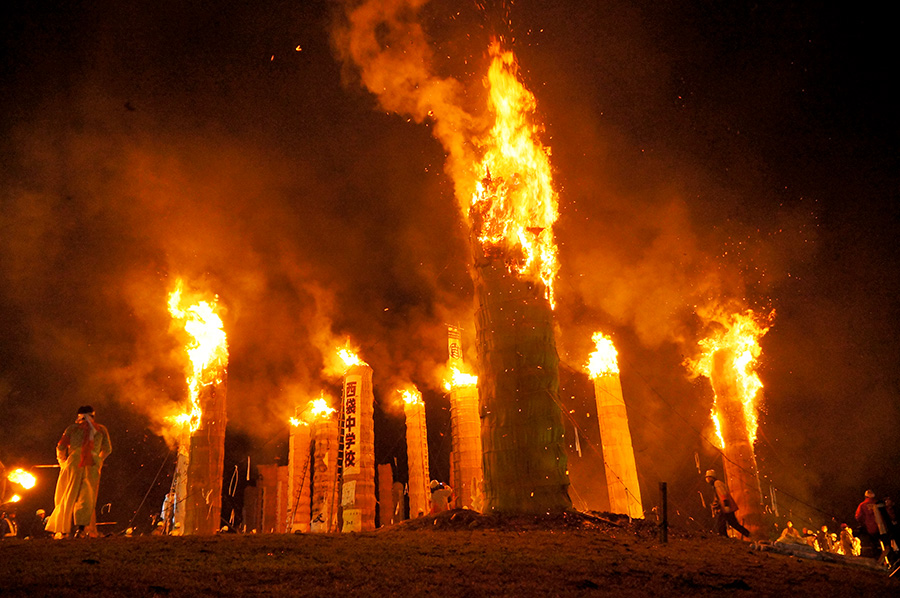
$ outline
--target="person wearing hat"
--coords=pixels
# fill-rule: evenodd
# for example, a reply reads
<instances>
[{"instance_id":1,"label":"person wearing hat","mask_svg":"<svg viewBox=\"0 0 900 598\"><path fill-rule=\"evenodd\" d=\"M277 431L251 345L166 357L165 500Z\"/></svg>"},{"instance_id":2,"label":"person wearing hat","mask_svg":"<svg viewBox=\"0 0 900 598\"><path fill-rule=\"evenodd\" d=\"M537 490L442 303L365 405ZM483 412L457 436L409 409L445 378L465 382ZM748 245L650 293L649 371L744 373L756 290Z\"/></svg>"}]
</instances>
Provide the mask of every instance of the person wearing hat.
<instances>
[{"instance_id":1,"label":"person wearing hat","mask_svg":"<svg viewBox=\"0 0 900 598\"><path fill-rule=\"evenodd\" d=\"M55 507L47 522L46 530L56 537L63 537L71 534L75 537L84 537L86 533L85 528L92 524L94 516L101 471L103 463L112 450L108 431L105 426L94 422L94 410L90 405L78 408L76 422L67 427L56 447L57 458L60 468L54 499Z\"/></svg>"},{"instance_id":2,"label":"person wearing hat","mask_svg":"<svg viewBox=\"0 0 900 598\"><path fill-rule=\"evenodd\" d=\"M879 554L883 556L889 547L889 536L885 518L884 503L875 500L875 493L868 489L865 493L865 498L857 507L855 517L860 526L858 535L864 547L861 556L871 556L880 559ZM866 549L866 548L872 550L870 555ZM881 540L885 540L884 545Z\"/></svg>"},{"instance_id":3,"label":"person wearing hat","mask_svg":"<svg viewBox=\"0 0 900 598\"><path fill-rule=\"evenodd\" d=\"M432 480L430 484L432 508L431 506L431 513L434 514L440 513L450 509L450 501L452 494L452 489L447 485L441 483L436 480Z\"/></svg>"},{"instance_id":4,"label":"person wearing hat","mask_svg":"<svg viewBox=\"0 0 900 598\"><path fill-rule=\"evenodd\" d=\"M727 526L730 526L737 531L744 537L750 537L750 531L740 524L736 517L735 512L738 508L725 483L717 478L714 470L711 469L706 471L705 476L706 482L713 486L716 496L712 504L716 516L715 529L716 533L723 536L727 536Z\"/></svg>"}]
</instances>

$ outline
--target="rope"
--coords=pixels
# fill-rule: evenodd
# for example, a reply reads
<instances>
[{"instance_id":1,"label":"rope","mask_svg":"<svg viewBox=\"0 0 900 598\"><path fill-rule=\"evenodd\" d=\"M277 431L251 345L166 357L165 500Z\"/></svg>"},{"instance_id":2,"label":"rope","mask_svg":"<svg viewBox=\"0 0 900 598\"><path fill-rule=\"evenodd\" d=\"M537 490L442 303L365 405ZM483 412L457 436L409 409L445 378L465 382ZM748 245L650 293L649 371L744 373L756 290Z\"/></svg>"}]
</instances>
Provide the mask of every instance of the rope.
<instances>
[{"instance_id":1,"label":"rope","mask_svg":"<svg viewBox=\"0 0 900 598\"><path fill-rule=\"evenodd\" d=\"M150 486L144 496L139 506L134 512L133 516L129 523L128 527L133 527L133 523L144 504L146 500L153 488L156 482L172 451L169 449L165 456L163 461L158 470Z\"/></svg>"}]
</instances>

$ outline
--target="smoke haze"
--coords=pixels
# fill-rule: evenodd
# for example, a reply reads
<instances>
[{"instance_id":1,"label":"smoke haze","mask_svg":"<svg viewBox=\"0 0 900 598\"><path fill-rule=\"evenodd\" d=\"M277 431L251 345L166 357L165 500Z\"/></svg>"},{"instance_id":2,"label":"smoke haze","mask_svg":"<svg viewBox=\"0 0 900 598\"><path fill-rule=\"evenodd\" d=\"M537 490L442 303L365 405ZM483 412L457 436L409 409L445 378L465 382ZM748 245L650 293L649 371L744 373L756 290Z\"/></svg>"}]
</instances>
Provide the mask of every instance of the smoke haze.
<instances>
[{"instance_id":1,"label":"smoke haze","mask_svg":"<svg viewBox=\"0 0 900 598\"><path fill-rule=\"evenodd\" d=\"M334 349L348 341L375 370L376 397L387 405L399 383L416 383L428 407L433 474L446 480L446 400L441 389L448 323L462 326L468 363L475 366L467 229L460 209L472 192L459 186L477 163L477 137L485 131L484 86L489 38L499 35L516 53L526 86L535 94L562 206L555 233L560 249L558 335L573 487L588 508L603 507L602 464L587 446L599 443L589 381L580 373L597 329L614 336L646 503L652 506L657 482L667 481L678 509L702 517L696 492L705 490L696 467L717 467L708 418L713 393L704 380L690 382L683 364L709 329L711 309L776 309L776 318L762 345L763 413L757 446L765 479L797 499L792 507L822 518L803 502L846 519L869 485L880 493L898 492L887 466L899 457L897 378L896 122L879 76L854 67L851 41L878 55L877 41L845 38L836 16L809 6L705 8L688 2L667 6L529 2L464 5L387 0L382 2L204 6L174 3L20 6L4 30L2 211L0 217L0 403L4 416L0 458L6 465L51 463L54 443L81 403L95 405L115 447L101 487L123 521L132 515L166 452L162 420L185 397L184 358L165 303L177 277L219 299L229 343L228 404L230 444L226 473L247 458L271 461L282 452L293 407L327 391L339 396L331 364ZM379 412L379 461L392 460L402 449L402 417ZM579 426L583 457L574 454L575 426Z\"/></svg>"}]
</instances>

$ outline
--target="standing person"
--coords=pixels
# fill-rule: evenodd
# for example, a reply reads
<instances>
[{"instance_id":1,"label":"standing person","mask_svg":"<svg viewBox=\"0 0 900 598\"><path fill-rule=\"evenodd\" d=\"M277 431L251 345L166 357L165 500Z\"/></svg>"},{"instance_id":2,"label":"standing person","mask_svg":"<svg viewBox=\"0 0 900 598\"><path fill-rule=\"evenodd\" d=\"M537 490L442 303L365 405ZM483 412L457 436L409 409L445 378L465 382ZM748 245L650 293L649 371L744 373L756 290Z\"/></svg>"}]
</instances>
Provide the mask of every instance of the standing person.
<instances>
[{"instance_id":1,"label":"standing person","mask_svg":"<svg viewBox=\"0 0 900 598\"><path fill-rule=\"evenodd\" d=\"M737 531L744 537L750 537L750 532L738 522L735 513L738 509L738 507L731 495L725 483L717 479L714 469L706 470L705 478L707 483L713 486L716 495L712 504L714 513L716 514L715 530L719 535L727 536L727 526L730 526Z\"/></svg>"},{"instance_id":2,"label":"standing person","mask_svg":"<svg viewBox=\"0 0 900 598\"><path fill-rule=\"evenodd\" d=\"M854 556L854 537L851 528L846 523L842 523L841 526L840 539L840 543L842 551L845 556Z\"/></svg>"},{"instance_id":3,"label":"standing person","mask_svg":"<svg viewBox=\"0 0 900 598\"><path fill-rule=\"evenodd\" d=\"M866 546L871 549L871 557L877 557L882 550L880 539L881 532L879 524L880 515L876 510L875 493L871 490L866 490L864 499L858 506L855 513L855 519L860 525L859 533L857 534Z\"/></svg>"},{"instance_id":4,"label":"standing person","mask_svg":"<svg viewBox=\"0 0 900 598\"><path fill-rule=\"evenodd\" d=\"M66 428L56 448L60 471L55 493L55 508L48 519L47 530L51 534L63 536L71 533L76 537L85 537L85 529L93 520L102 465L112 450L108 431L105 426L94 422L94 409L90 406L83 406L78 409L76 422Z\"/></svg>"},{"instance_id":5,"label":"standing person","mask_svg":"<svg viewBox=\"0 0 900 598\"><path fill-rule=\"evenodd\" d=\"M430 484L432 506L431 513L434 514L440 513L450 509L449 505L452 494L452 488L448 485L443 484L433 479Z\"/></svg>"}]
</instances>

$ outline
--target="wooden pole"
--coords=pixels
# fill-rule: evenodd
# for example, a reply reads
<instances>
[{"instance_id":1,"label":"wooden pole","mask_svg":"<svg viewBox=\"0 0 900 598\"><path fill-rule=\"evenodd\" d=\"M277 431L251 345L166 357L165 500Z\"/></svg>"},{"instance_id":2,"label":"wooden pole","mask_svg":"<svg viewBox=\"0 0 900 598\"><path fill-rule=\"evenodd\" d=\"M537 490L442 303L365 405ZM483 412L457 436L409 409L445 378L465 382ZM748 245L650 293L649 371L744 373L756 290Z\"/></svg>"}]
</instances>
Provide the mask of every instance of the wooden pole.
<instances>
[{"instance_id":1,"label":"wooden pole","mask_svg":"<svg viewBox=\"0 0 900 598\"><path fill-rule=\"evenodd\" d=\"M660 543L667 543L668 539L668 524L667 501L667 482L659 482L659 489L660 487L662 517L660 525Z\"/></svg>"}]
</instances>

